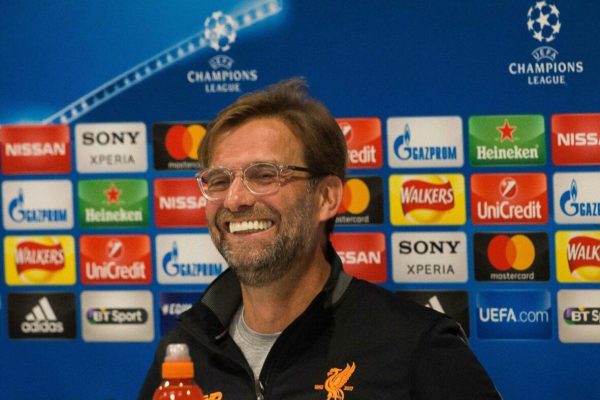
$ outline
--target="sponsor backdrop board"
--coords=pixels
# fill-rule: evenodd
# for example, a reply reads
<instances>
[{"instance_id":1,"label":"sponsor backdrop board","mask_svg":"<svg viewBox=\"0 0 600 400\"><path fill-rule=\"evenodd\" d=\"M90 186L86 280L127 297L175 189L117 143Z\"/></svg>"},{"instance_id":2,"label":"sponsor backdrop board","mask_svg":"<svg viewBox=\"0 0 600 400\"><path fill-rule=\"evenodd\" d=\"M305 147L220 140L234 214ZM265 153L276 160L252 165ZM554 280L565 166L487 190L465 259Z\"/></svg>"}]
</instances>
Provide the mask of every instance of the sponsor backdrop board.
<instances>
[{"instance_id":1,"label":"sponsor backdrop board","mask_svg":"<svg viewBox=\"0 0 600 400\"><path fill-rule=\"evenodd\" d=\"M600 399L597 375L600 346L600 47L591 45L600 34L600 2L559 0L495 2L443 0L432 3L403 0L373 3L361 1L224 0L217 2L72 2L68 3L26 1L5 3L0 18L2 69L0 76L0 171L2 178L0 301L0 397L10 399L134 399L160 338L227 265L209 241L204 201L192 177L199 166L195 152L216 112L243 94L291 76L305 76L312 94L329 106L347 141L350 170L333 240L350 273L456 318L466 330L471 345L507 400Z\"/></svg>"}]
</instances>

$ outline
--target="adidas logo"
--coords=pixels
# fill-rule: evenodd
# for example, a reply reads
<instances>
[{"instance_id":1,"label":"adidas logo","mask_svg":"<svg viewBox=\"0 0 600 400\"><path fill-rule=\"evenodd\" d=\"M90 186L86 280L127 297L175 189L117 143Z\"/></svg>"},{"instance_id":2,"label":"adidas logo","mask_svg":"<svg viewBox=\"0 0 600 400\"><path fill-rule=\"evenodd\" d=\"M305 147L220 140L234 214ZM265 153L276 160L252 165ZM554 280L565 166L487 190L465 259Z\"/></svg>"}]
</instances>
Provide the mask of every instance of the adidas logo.
<instances>
[{"instance_id":1,"label":"adidas logo","mask_svg":"<svg viewBox=\"0 0 600 400\"><path fill-rule=\"evenodd\" d=\"M25 316L25 321L22 322L20 326L23 333L63 333L64 331L63 323L57 319L56 315L49 302L47 297L42 297L32 309L32 311Z\"/></svg>"},{"instance_id":2,"label":"adidas logo","mask_svg":"<svg viewBox=\"0 0 600 400\"><path fill-rule=\"evenodd\" d=\"M432 308L432 309L441 313L445 313L445 311L442 306L437 296L432 296L425 305L425 307Z\"/></svg>"}]
</instances>

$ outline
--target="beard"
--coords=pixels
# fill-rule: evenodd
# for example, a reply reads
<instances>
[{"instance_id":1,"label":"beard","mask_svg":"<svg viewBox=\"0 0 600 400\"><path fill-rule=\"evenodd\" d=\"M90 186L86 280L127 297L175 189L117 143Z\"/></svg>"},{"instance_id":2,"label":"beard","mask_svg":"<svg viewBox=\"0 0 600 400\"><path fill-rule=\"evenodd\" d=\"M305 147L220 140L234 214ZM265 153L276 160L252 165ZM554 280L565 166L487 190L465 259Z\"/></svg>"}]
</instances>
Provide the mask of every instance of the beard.
<instances>
[{"instance_id":1,"label":"beard","mask_svg":"<svg viewBox=\"0 0 600 400\"><path fill-rule=\"evenodd\" d=\"M303 255L313 251L316 243L316 235L311 226L313 208L312 203L305 198L301 198L291 206L283 218L280 213L269 207L259 209L255 208L234 213L226 209L221 209L216 216L217 221L226 217L235 217L247 219L271 218L281 221L274 239L268 241L264 240L259 243L255 240L231 242L222 236L216 226L209 229L211 237L215 245L242 284L248 287L263 287L282 278L290 272Z\"/></svg>"}]
</instances>

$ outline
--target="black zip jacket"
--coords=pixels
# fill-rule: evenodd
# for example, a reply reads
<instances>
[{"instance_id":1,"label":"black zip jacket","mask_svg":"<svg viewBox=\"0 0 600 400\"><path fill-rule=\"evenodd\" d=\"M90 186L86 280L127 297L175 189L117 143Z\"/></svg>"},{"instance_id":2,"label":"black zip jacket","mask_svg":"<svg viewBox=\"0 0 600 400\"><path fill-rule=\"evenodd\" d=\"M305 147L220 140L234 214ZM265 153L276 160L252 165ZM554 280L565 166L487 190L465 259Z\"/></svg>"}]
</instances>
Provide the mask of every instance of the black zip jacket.
<instances>
[{"instance_id":1,"label":"black zip jacket","mask_svg":"<svg viewBox=\"0 0 600 400\"><path fill-rule=\"evenodd\" d=\"M297 319L281 333L268 355L257 382L243 355L228 333L229 322L241 302L240 284L231 270L227 270L212 283L198 302L189 310L181 314L176 327L161 339L154 361L138 396L139 400L150 399L161 381L160 372L167 344L181 342L188 344L195 367L195 378L209 400L408 400L476 400L501 399L487 374L468 346L462 328L447 316L412 302L402 300L384 288L350 277L343 272L341 261L330 245L328 257L333 270L323 290Z\"/></svg>"}]
</instances>

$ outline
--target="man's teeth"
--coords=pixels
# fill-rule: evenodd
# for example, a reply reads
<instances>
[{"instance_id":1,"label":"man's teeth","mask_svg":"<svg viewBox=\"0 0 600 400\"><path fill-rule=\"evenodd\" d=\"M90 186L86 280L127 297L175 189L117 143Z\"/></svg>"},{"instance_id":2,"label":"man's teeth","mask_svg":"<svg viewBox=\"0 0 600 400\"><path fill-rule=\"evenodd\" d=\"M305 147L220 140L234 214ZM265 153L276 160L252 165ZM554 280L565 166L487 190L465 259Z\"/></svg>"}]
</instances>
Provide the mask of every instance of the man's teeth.
<instances>
[{"instance_id":1,"label":"man's teeth","mask_svg":"<svg viewBox=\"0 0 600 400\"><path fill-rule=\"evenodd\" d=\"M229 229L230 233L234 233L248 231L258 231L265 230L272 226L272 221L267 221L261 220L263 221L252 221L234 222L230 222Z\"/></svg>"}]
</instances>

